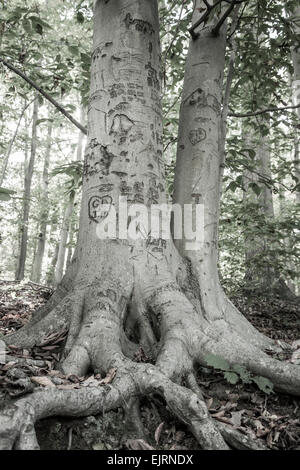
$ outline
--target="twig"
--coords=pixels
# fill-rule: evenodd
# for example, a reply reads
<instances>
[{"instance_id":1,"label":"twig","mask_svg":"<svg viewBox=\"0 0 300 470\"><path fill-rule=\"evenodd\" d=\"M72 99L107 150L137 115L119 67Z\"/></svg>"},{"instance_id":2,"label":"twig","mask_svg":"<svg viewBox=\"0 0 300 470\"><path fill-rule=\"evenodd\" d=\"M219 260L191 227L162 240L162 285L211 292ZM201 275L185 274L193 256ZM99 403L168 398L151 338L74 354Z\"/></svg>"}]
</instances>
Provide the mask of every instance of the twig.
<instances>
[{"instance_id":1,"label":"twig","mask_svg":"<svg viewBox=\"0 0 300 470\"><path fill-rule=\"evenodd\" d=\"M212 11L213 10L224 1L230 5L228 9L225 12L223 16L219 19L218 23L214 26L212 30L212 34L216 36L218 33L220 28L235 6L242 3L248 0L220 0L215 3L216 4L210 5L207 1L203 1L207 7L207 8L204 14L196 21L192 27L188 30L191 35L192 38L195 39L199 36L196 32L195 34L195 29L201 24L207 20L209 16Z\"/></svg>"},{"instance_id":2,"label":"twig","mask_svg":"<svg viewBox=\"0 0 300 470\"><path fill-rule=\"evenodd\" d=\"M219 0L218 2L212 5L209 5L207 2L207 8L205 13L196 21L192 27L188 30L191 35L192 38L195 39L199 36L195 33L195 29L203 22L208 18L212 10L218 6L222 1L223 0Z\"/></svg>"},{"instance_id":3,"label":"twig","mask_svg":"<svg viewBox=\"0 0 300 470\"><path fill-rule=\"evenodd\" d=\"M86 135L87 135L87 129L84 127L65 110L57 101L32 80L28 77L22 72L11 64L9 63L1 57L0 58L0 63L2 63L8 68L18 75L29 84L34 88L50 102L66 117L78 128Z\"/></svg>"},{"instance_id":4,"label":"twig","mask_svg":"<svg viewBox=\"0 0 300 470\"><path fill-rule=\"evenodd\" d=\"M224 14L212 30L212 34L215 36L217 36L221 27L234 8L237 3L237 2L233 0L231 3L231 4Z\"/></svg>"},{"instance_id":5,"label":"twig","mask_svg":"<svg viewBox=\"0 0 300 470\"><path fill-rule=\"evenodd\" d=\"M228 113L228 116L231 117L236 117L243 118L260 115L266 113L271 112L284 111L282 110L295 109L300 108L300 104L293 106L289 106L274 108L268 108L254 112L250 113Z\"/></svg>"},{"instance_id":6,"label":"twig","mask_svg":"<svg viewBox=\"0 0 300 470\"><path fill-rule=\"evenodd\" d=\"M223 106L221 118L221 130L220 147L219 147L221 155L220 172L220 181L222 182L224 171L226 155L225 148L226 140L227 124L227 120L229 109L230 98L232 83L234 75L234 71L236 56L236 51L237 47L236 42L234 37L232 41L232 50L230 56L227 75L225 91L223 99ZM239 11L241 7L241 4L238 4L234 12L231 27L230 33L236 30L239 19ZM220 191L222 191L222 183L221 185Z\"/></svg>"}]
</instances>

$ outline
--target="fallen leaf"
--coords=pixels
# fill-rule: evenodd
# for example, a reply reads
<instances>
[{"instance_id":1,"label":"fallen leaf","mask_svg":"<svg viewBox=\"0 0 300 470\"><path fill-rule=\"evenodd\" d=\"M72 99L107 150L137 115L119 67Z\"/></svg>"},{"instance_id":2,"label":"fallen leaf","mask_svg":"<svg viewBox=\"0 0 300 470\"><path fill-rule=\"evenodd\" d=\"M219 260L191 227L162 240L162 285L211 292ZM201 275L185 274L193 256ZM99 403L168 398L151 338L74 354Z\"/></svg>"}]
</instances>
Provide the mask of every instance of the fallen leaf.
<instances>
[{"instance_id":1,"label":"fallen leaf","mask_svg":"<svg viewBox=\"0 0 300 470\"><path fill-rule=\"evenodd\" d=\"M177 442L181 442L184 438L185 437L185 433L182 431L177 431L175 435L175 439Z\"/></svg>"},{"instance_id":2,"label":"fallen leaf","mask_svg":"<svg viewBox=\"0 0 300 470\"><path fill-rule=\"evenodd\" d=\"M107 450L107 449L104 443L102 442L97 443L92 445L93 450Z\"/></svg>"},{"instance_id":3,"label":"fallen leaf","mask_svg":"<svg viewBox=\"0 0 300 470\"><path fill-rule=\"evenodd\" d=\"M145 441L142 439L129 439L131 440L127 440L126 445L129 449L134 450L155 450L155 448L150 445Z\"/></svg>"},{"instance_id":4,"label":"fallen leaf","mask_svg":"<svg viewBox=\"0 0 300 470\"><path fill-rule=\"evenodd\" d=\"M82 382L82 385L85 387L89 386L93 386L98 387L101 382L100 382L96 379L95 379L94 375L92 375Z\"/></svg>"},{"instance_id":5,"label":"fallen leaf","mask_svg":"<svg viewBox=\"0 0 300 470\"><path fill-rule=\"evenodd\" d=\"M211 407L213 403L213 398L208 398L210 399L206 400L206 405L208 409L208 411Z\"/></svg>"},{"instance_id":6,"label":"fallen leaf","mask_svg":"<svg viewBox=\"0 0 300 470\"><path fill-rule=\"evenodd\" d=\"M164 422L160 423L155 432L155 440L156 444L160 444L159 443L160 436L164 425Z\"/></svg>"},{"instance_id":7,"label":"fallen leaf","mask_svg":"<svg viewBox=\"0 0 300 470\"><path fill-rule=\"evenodd\" d=\"M39 385L41 385L47 387L55 387L55 386L51 380L48 377L44 376L33 376L32 378L31 376L31 381Z\"/></svg>"},{"instance_id":8,"label":"fallen leaf","mask_svg":"<svg viewBox=\"0 0 300 470\"><path fill-rule=\"evenodd\" d=\"M101 384L108 384L112 382L116 374L117 370L116 368L111 368L107 373L106 377L98 382Z\"/></svg>"},{"instance_id":9,"label":"fallen leaf","mask_svg":"<svg viewBox=\"0 0 300 470\"><path fill-rule=\"evenodd\" d=\"M242 415L244 414L244 410L240 410L240 411L231 412L231 422L235 425L233 426L240 427L241 425Z\"/></svg>"}]
</instances>

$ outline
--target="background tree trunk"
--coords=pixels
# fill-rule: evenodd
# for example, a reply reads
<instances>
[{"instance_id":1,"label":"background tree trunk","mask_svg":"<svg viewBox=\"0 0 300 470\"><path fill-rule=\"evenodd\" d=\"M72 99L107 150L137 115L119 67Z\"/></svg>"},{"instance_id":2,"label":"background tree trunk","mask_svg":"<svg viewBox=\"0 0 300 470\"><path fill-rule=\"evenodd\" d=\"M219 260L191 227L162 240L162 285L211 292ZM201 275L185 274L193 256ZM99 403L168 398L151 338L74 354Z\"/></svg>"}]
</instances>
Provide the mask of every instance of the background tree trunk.
<instances>
[{"instance_id":1,"label":"background tree trunk","mask_svg":"<svg viewBox=\"0 0 300 470\"><path fill-rule=\"evenodd\" d=\"M66 253L68 236L71 232L72 228L72 218L76 196L76 192L72 190L69 196L69 199L64 213L60 236L59 248L58 250L57 261L55 269L55 280L56 284L60 283L62 279L64 273L65 263L65 255ZM83 144L84 134L80 131L78 135L78 140L76 152L76 161L81 161L82 157L82 148ZM81 106L80 117L80 123L84 126L85 111L83 106Z\"/></svg>"},{"instance_id":2,"label":"background tree trunk","mask_svg":"<svg viewBox=\"0 0 300 470\"><path fill-rule=\"evenodd\" d=\"M293 66L294 69L292 90L294 101L293 105L299 104L300 100L300 48L299 43L296 43L291 50ZM295 152L294 156L296 172L296 176L298 177L298 183L300 186L300 132L296 128L295 133ZM295 18L294 22L293 27L295 34L300 34L300 27L299 23L300 13L300 6L298 6L293 13ZM300 188L296 193L296 203L300 205ZM296 113L298 120L298 125L300 122L300 108L296 108Z\"/></svg>"},{"instance_id":3,"label":"background tree trunk","mask_svg":"<svg viewBox=\"0 0 300 470\"><path fill-rule=\"evenodd\" d=\"M173 202L181 205L188 204L203 204L204 210L204 239L201 249L194 251L188 251L186 238L174 242L181 254L196 262L201 294L201 302L208 317L213 316L221 310L222 306L218 305L219 278L217 266L218 218L220 191L220 177L224 155L220 152L221 136L221 107L225 56L226 34L226 25L222 27L218 36L214 37L211 33L211 29L215 23L216 18L211 18L206 27L202 28L196 41L191 41L186 64L182 103L181 102ZM197 1L192 21L194 24L199 17L199 9L205 8L204 2Z\"/></svg>"},{"instance_id":4,"label":"background tree trunk","mask_svg":"<svg viewBox=\"0 0 300 470\"><path fill-rule=\"evenodd\" d=\"M52 139L52 134L53 122L49 115L49 119L47 135L47 140L42 179L41 204L41 208L39 220L40 220L40 224L38 232L38 238L37 249L34 256L32 271L32 276L31 278L33 282L39 283L41 278L41 274L43 258L45 249L46 236L49 214L49 199L48 195L49 175L49 168L51 151Z\"/></svg>"},{"instance_id":5,"label":"background tree trunk","mask_svg":"<svg viewBox=\"0 0 300 470\"><path fill-rule=\"evenodd\" d=\"M244 124L245 147L256 154L253 159L249 159L250 169L246 169L243 176L244 184L244 201L245 209L249 210L250 203L253 219L248 228L250 235L246 233L245 240L245 254L246 270L245 279L249 289L257 290L264 292L274 276L270 271L272 263L268 262L268 251L271 247L267 236L263 234L265 230L264 222L270 220L271 222L274 218L273 196L270 187L270 181L272 178L270 166L271 162L270 135L269 121L260 118L260 123L258 128L256 122ZM256 225L260 216L262 216L261 235L258 232ZM268 128L262 135L260 128L261 124Z\"/></svg>"},{"instance_id":6,"label":"background tree trunk","mask_svg":"<svg viewBox=\"0 0 300 470\"><path fill-rule=\"evenodd\" d=\"M25 168L24 192L23 201L23 212L21 228L21 240L19 257L17 270L16 275L16 280L22 280L24 277L25 266L27 250L28 232L28 226L30 203L31 190L31 186L35 160L37 144L37 130L38 106L38 98L36 94L34 101L33 111L32 130L31 145L30 158L28 164Z\"/></svg>"}]
</instances>

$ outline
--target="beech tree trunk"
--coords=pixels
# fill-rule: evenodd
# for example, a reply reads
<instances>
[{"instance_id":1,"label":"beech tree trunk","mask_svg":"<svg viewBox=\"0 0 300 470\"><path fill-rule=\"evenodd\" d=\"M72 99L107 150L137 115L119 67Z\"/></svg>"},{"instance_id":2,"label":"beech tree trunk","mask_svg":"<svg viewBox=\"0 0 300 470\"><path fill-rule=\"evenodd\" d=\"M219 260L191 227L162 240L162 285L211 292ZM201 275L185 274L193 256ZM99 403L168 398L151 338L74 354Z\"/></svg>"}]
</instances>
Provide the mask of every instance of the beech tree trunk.
<instances>
[{"instance_id":1,"label":"beech tree trunk","mask_svg":"<svg viewBox=\"0 0 300 470\"><path fill-rule=\"evenodd\" d=\"M293 76L293 83L292 90L294 101L293 105L299 104L300 100L300 48L298 43L296 43L291 50L294 71ZM295 153L294 157L296 170L296 175L298 178L298 184L300 184L300 135L299 130L295 130ZM299 23L300 13L300 6L293 11L294 21L293 28L295 32L295 36L300 34L300 27ZM300 205L300 188L296 193L296 203ZM296 108L296 113L299 123L300 121L300 108Z\"/></svg>"},{"instance_id":2,"label":"beech tree trunk","mask_svg":"<svg viewBox=\"0 0 300 470\"><path fill-rule=\"evenodd\" d=\"M52 140L52 130L53 124L52 120L49 120L48 127L47 136L46 151L45 155L43 172L42 179L41 210L39 220L40 218L40 224L38 232L38 236L37 249L34 256L32 271L32 281L38 283L40 282L41 278L42 265L45 248L46 238L46 234L48 222L49 213L49 197L48 193L49 179L49 169L50 159Z\"/></svg>"},{"instance_id":3,"label":"beech tree trunk","mask_svg":"<svg viewBox=\"0 0 300 470\"><path fill-rule=\"evenodd\" d=\"M269 133L266 135L262 135L259 128L257 130L257 123L250 122L244 124L245 147L255 152L255 156L250 163L251 168L244 171L243 178L245 192L244 193L244 203L246 210L249 204L250 204L254 213L257 217L253 219L253 229L254 233L246 234L245 239L245 253L246 271L245 280L248 288L253 291L260 290L264 291L269 284L270 286L270 279L275 276L269 272L273 265L268 260L268 254L267 252L270 248L270 242L264 234L265 230L264 222L261 227L261 235L258 234L258 227L256 227L259 217L265 222L274 218L273 198L272 191L269 186L272 177L270 168L271 154ZM262 119L261 124L268 125L268 122ZM252 227L250 226L250 232L252 231Z\"/></svg>"},{"instance_id":4,"label":"beech tree trunk","mask_svg":"<svg viewBox=\"0 0 300 470\"><path fill-rule=\"evenodd\" d=\"M21 240L19 257L17 270L16 275L16 280L22 280L24 277L26 257L27 253L28 231L29 212L30 208L31 185L34 168L35 158L36 154L37 140L37 129L38 107L38 100L37 95L34 100L33 113L32 128L31 145L30 156L28 164L24 169L25 173L24 187L23 204L23 212L21 226Z\"/></svg>"},{"instance_id":5,"label":"beech tree trunk","mask_svg":"<svg viewBox=\"0 0 300 470\"><path fill-rule=\"evenodd\" d=\"M62 279L64 273L65 263L65 258L67 247L67 243L68 237L71 232L72 217L74 208L76 194L75 191L71 191L68 202L64 212L63 220L61 229L59 246L58 250L57 261L55 269L55 280L56 284L60 283ZM78 135L78 140L76 152L76 160L80 161L82 157L82 149L84 134L80 131ZM83 125L85 113L83 106L82 105L80 116L80 123Z\"/></svg>"},{"instance_id":6,"label":"beech tree trunk","mask_svg":"<svg viewBox=\"0 0 300 470\"><path fill-rule=\"evenodd\" d=\"M245 141L245 148L255 151L255 156L250 164L250 168L245 170L243 175L244 191L243 201L246 211L250 205L253 215L253 219L252 224L248 226L245 232L245 260L246 268L244 289L248 294L265 295L278 295L284 298L294 299L295 295L281 276L280 270L276 263L276 253L279 247L272 238L271 226L275 221L272 186L270 128L268 119L264 118L255 123L245 123L244 129ZM261 131L263 125L265 133ZM255 185L254 190L250 185Z\"/></svg>"},{"instance_id":7,"label":"beech tree trunk","mask_svg":"<svg viewBox=\"0 0 300 470\"><path fill-rule=\"evenodd\" d=\"M174 200L181 206L185 203L204 203L204 243L190 245L191 239L185 231L183 240L176 240L176 244L161 231L144 230L148 218L131 214L133 201L150 208L155 204L167 203L162 154L162 121L159 28L157 1L98 0L95 5L88 143L85 156L83 189L78 242L72 262L60 284L46 306L36 313L32 322L4 339L7 343L29 348L41 342L50 333L68 328L68 335L59 367L67 374L83 375L90 369L104 376L112 367L116 374L111 385L104 387L87 387L68 391L51 388L35 392L0 412L0 448L38 448L33 425L39 419L54 415L82 416L125 406L126 423L134 414L137 438L143 436L143 428L138 411L141 396L159 394L174 415L188 426L203 449L228 449L228 444L240 448L262 448L261 444L231 428L218 425L209 413L193 371L196 364L207 365L207 354L221 355L231 364L239 364L272 381L277 390L300 395L299 366L278 361L267 354L266 349L276 350L279 346L254 329L227 299L220 286L217 267L217 241L221 167L223 160L221 141L221 106L226 40L226 23L214 30L223 17L224 11L215 10L209 21L196 27L188 52L180 117ZM112 239L99 237L101 223L112 224L114 211L124 229L135 220L135 228L126 239L119 230ZM196 24L206 3L196 0L192 22ZM140 347L152 360L146 363L137 362L133 359ZM128 217L123 217L121 196L127 196ZM173 225L174 232L180 227Z\"/></svg>"},{"instance_id":8,"label":"beech tree trunk","mask_svg":"<svg viewBox=\"0 0 300 470\"><path fill-rule=\"evenodd\" d=\"M64 271L65 261L65 257L67 246L67 241L69 232L70 222L71 217L73 212L75 195L72 191L69 197L67 205L64 211L63 219L60 234L60 238L58 248L57 260L55 270L55 283L58 284L62 279Z\"/></svg>"}]
</instances>

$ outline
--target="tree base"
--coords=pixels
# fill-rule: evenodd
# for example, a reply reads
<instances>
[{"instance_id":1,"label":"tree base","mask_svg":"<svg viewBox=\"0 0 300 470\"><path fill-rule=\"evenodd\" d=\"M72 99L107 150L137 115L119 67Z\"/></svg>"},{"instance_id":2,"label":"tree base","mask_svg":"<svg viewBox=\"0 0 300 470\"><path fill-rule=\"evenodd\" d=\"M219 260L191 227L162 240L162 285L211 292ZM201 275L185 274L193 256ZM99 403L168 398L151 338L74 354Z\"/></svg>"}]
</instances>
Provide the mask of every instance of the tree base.
<instances>
[{"instance_id":1,"label":"tree base","mask_svg":"<svg viewBox=\"0 0 300 470\"><path fill-rule=\"evenodd\" d=\"M144 439L144 427L140 417L140 400L157 396L162 400L175 418L188 427L202 449L228 449L230 445L237 448L262 449L262 445L231 427L217 423L211 417L195 376L195 364L207 365L207 355L212 354L225 358L231 365L240 364L256 375L267 377L277 390L300 396L300 367L294 364L281 362L272 358L264 350L264 346L273 352L277 345L257 332L234 308L225 297L220 299L228 308L212 319L193 302L191 295L186 289L187 284L196 286L193 272L189 268L187 276L176 282L164 257L151 257L148 252L141 252L137 262L124 262L121 266L113 263L102 277L105 281L95 277L93 282L88 283L78 277L63 298L50 299L51 311L45 310L29 324L12 335L5 337L6 343L28 348L42 343L49 334L67 329L68 333L59 367L66 374L82 377L88 372L110 377L101 386L83 387L72 390L61 390L50 388L32 393L3 410L0 415L1 449L38 449L34 425L38 420L53 416L65 416L74 417L94 415L123 407L127 416L134 416L133 437ZM135 362L135 357L143 349L147 362ZM289 346L283 344L277 348Z\"/></svg>"}]
</instances>

